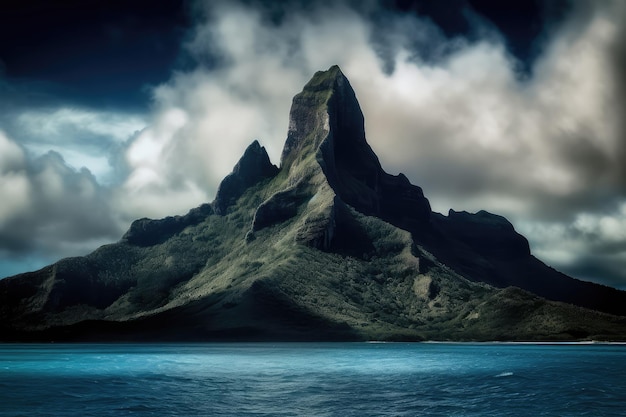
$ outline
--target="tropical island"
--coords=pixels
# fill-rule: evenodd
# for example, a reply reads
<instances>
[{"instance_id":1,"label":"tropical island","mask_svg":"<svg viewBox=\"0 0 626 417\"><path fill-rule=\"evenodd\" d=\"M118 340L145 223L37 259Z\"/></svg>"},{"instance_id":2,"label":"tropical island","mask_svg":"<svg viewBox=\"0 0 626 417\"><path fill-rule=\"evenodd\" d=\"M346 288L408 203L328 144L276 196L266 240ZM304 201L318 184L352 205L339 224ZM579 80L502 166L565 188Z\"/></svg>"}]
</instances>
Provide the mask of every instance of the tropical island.
<instances>
[{"instance_id":1,"label":"tropical island","mask_svg":"<svg viewBox=\"0 0 626 417\"><path fill-rule=\"evenodd\" d=\"M363 116L353 88L338 66L317 73L293 99L287 136L279 167L272 164L265 149L255 140L220 186L214 201L193 209L183 216L136 220L118 243L105 245L85 257L67 258L40 270L0 280L0 341L193 341L358 340L531 341L626 340L626 292L569 277L545 265L531 254L528 242L504 217L481 210L475 214L452 210L446 215L433 212L421 188L410 183L406 176L387 174L366 140Z\"/></svg>"}]
</instances>

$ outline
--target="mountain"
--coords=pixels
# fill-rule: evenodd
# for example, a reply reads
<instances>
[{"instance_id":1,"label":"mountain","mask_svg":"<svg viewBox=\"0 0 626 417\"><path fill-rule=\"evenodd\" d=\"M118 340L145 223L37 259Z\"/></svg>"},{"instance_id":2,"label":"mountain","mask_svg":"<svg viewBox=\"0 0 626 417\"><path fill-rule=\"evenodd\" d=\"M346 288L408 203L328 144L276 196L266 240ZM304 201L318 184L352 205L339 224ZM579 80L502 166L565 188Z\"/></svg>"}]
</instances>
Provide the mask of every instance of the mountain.
<instances>
[{"instance_id":1,"label":"mountain","mask_svg":"<svg viewBox=\"0 0 626 417\"><path fill-rule=\"evenodd\" d=\"M402 175L387 174L365 139L364 118L352 87L337 65L324 72L317 72L293 100L287 137L279 167L272 165L264 148L256 141L250 145L233 170L221 183L214 201L191 210L188 214L159 220L141 219L134 222L119 242L101 247L85 257L64 259L40 270L0 280L0 339L5 341L230 340L529 340L626 339L626 292L574 279L552 269L531 255L528 243L505 218L482 211L475 214L451 211L446 216L433 212L421 189Z\"/></svg>"}]
</instances>

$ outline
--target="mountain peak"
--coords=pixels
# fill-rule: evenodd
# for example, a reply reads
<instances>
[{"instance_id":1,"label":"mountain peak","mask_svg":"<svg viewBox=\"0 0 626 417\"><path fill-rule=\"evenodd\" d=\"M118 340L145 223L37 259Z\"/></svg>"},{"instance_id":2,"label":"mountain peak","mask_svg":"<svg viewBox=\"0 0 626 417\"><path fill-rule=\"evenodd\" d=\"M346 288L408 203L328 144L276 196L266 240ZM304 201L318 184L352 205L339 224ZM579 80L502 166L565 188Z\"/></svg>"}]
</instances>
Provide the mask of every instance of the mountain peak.
<instances>
[{"instance_id":1,"label":"mountain peak","mask_svg":"<svg viewBox=\"0 0 626 417\"><path fill-rule=\"evenodd\" d=\"M300 159L307 159L305 153L316 152L334 127L341 127L344 132L337 132L333 131L333 135L346 140L351 140L355 139L365 143L364 118L354 92L349 82L338 66L334 65L326 71L318 71L304 87L302 91L294 97L290 114L288 136L281 157L281 167L287 169ZM350 133L347 135L336 133Z\"/></svg>"},{"instance_id":2,"label":"mountain peak","mask_svg":"<svg viewBox=\"0 0 626 417\"><path fill-rule=\"evenodd\" d=\"M334 65L325 71L317 71L309 81L303 88L304 91L321 91L334 89L341 83L348 80L345 76L338 65Z\"/></svg>"},{"instance_id":3,"label":"mountain peak","mask_svg":"<svg viewBox=\"0 0 626 417\"><path fill-rule=\"evenodd\" d=\"M382 168L378 158L366 140L363 114L352 86L336 64L325 71L317 72L298 95L294 97L291 110L288 135L281 158L281 168L298 178L305 172L314 172L320 167L330 186L341 200L365 214L379 216L393 224L408 230L414 230L425 227L429 223L430 205L419 187L410 184L404 175L393 176L386 173Z\"/></svg>"},{"instance_id":4,"label":"mountain peak","mask_svg":"<svg viewBox=\"0 0 626 417\"><path fill-rule=\"evenodd\" d=\"M278 168L271 163L265 148L261 146L256 139L248 147L229 175L222 181L218 189L215 200L213 204L214 209L217 214L224 214L229 206L233 204L243 193L246 189L263 179L274 176L278 172Z\"/></svg>"}]
</instances>

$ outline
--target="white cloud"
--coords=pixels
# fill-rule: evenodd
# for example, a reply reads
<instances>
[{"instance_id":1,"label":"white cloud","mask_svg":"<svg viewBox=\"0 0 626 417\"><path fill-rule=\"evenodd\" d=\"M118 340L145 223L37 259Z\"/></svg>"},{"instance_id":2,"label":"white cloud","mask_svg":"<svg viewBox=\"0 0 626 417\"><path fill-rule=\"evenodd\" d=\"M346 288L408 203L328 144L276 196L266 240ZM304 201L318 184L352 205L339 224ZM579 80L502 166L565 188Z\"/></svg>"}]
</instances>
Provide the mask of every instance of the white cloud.
<instances>
[{"instance_id":1,"label":"white cloud","mask_svg":"<svg viewBox=\"0 0 626 417\"><path fill-rule=\"evenodd\" d=\"M2 196L2 203L0 206L0 228L5 227L7 223L17 215L28 208L30 190L28 181L24 171L25 155L21 148L7 137L4 132L0 131L0 196Z\"/></svg>"},{"instance_id":2,"label":"white cloud","mask_svg":"<svg viewBox=\"0 0 626 417\"><path fill-rule=\"evenodd\" d=\"M62 154L67 163L76 169L86 167L102 182L107 184L115 181L118 175L115 171L116 167L111 165L111 160L137 132L146 127L146 121L143 115L128 112L107 110L98 110L76 107L68 107L63 105L57 108L51 107L39 108L13 109L0 117L0 123L4 124L7 131L35 158L52 151Z\"/></svg>"},{"instance_id":3,"label":"white cloud","mask_svg":"<svg viewBox=\"0 0 626 417\"><path fill-rule=\"evenodd\" d=\"M117 219L115 210L110 204L110 191L98 184L94 176L86 169L77 171L69 167L58 153L49 153L35 159L29 159L24 151L10 138L4 133L0 132L0 197L3 203L0 207L0 255L13 259L32 251L44 253L46 257L83 253L105 242L117 239L121 235L123 224ZM72 248L73 253L66 250Z\"/></svg>"},{"instance_id":4,"label":"white cloud","mask_svg":"<svg viewBox=\"0 0 626 417\"><path fill-rule=\"evenodd\" d=\"M17 121L21 128L26 130L32 137L53 142L58 138L73 130L88 132L92 135L104 136L118 142L123 142L129 139L129 133L145 128L145 121L140 116L104 110L98 111L81 108L62 107L53 109L36 109L23 112L17 117Z\"/></svg>"},{"instance_id":5,"label":"white cloud","mask_svg":"<svg viewBox=\"0 0 626 417\"><path fill-rule=\"evenodd\" d=\"M599 213L582 213L577 216L576 220L572 223L572 227L586 237L591 237L601 242L614 243L624 243L626 246L626 202L623 202L617 210L609 214Z\"/></svg>"},{"instance_id":6,"label":"white cloud","mask_svg":"<svg viewBox=\"0 0 626 417\"><path fill-rule=\"evenodd\" d=\"M0 131L0 172L4 173L17 170L21 167L25 159L22 149L15 143L8 138L4 132Z\"/></svg>"}]
</instances>

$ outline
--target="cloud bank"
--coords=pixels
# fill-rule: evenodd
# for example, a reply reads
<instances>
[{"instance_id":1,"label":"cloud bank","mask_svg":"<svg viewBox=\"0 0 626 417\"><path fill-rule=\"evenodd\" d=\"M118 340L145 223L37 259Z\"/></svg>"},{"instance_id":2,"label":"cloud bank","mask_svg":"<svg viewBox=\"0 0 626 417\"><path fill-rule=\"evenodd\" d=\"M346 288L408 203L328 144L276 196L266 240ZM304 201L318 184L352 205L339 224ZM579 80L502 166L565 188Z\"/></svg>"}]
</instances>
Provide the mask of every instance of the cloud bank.
<instances>
[{"instance_id":1,"label":"cloud bank","mask_svg":"<svg viewBox=\"0 0 626 417\"><path fill-rule=\"evenodd\" d=\"M64 255L69 252L82 253L84 245L100 244L118 238L119 227L113 215L114 210L110 205L109 190L99 185L95 177L85 168L78 171L70 168L60 154L52 151L33 159L28 158L26 152L14 141L4 133L0 131L0 193L3 203L0 209L0 256L12 259L34 251L45 253L46 257Z\"/></svg>"},{"instance_id":2,"label":"cloud bank","mask_svg":"<svg viewBox=\"0 0 626 417\"><path fill-rule=\"evenodd\" d=\"M291 100L315 71L339 64L352 83L365 115L368 139L388 172L404 172L413 182L423 187L434 209L445 212L450 208L472 210L485 209L505 215L530 239L534 253L553 266L579 277L626 288L626 140L624 123L626 8L620 1L599 1L577 5L564 23L546 34L542 51L528 74L508 51L505 39L489 25L477 18L472 20L477 36L448 38L428 19L390 12L371 2L357 9L344 2L321 6L297 6L276 10L235 2L197 4L198 20L184 47L190 59L197 64L194 70L175 72L169 81L154 88L152 113L145 118L122 114L111 130L59 109L46 123L33 123L40 113L22 113L18 118L25 126L38 124L38 132L62 132L66 142L50 147L70 161L64 151L68 142L79 143L86 154L101 158L104 143L107 165L100 165L95 177L88 171L71 169L56 153L30 158L22 139L3 136L2 168L1 197L12 196L12 204L0 210L1 242L22 233L18 219L39 218L41 227L27 230L38 239L21 245L46 250L46 240L69 244L118 237L133 217L159 217L183 212L213 198L218 184L253 139L260 139L276 164L286 135ZM73 201L73 208L90 211L77 231L63 223L61 201ZM38 185L46 169L63 179L57 187ZM72 132L71 126L91 126L89 135ZM108 168L115 181L104 179ZM19 135L37 137L25 129ZM50 200L37 200L47 192ZM56 120L72 120L60 125ZM78 167L75 157L70 165Z\"/></svg>"}]
</instances>

